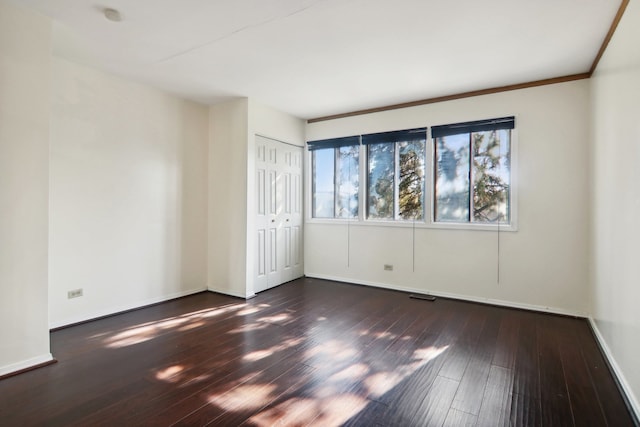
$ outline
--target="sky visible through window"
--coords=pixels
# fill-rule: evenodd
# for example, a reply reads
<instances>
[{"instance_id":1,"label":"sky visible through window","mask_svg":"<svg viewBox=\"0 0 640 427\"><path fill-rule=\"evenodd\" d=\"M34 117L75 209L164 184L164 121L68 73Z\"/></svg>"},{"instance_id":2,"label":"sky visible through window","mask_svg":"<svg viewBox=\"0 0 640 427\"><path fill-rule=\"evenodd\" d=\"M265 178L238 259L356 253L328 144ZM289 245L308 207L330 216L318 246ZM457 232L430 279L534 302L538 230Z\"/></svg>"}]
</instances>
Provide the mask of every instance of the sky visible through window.
<instances>
[{"instance_id":1,"label":"sky visible through window","mask_svg":"<svg viewBox=\"0 0 640 427\"><path fill-rule=\"evenodd\" d=\"M359 145L350 145L337 148L318 149L313 151L314 207L314 218L358 218L359 166Z\"/></svg>"},{"instance_id":2,"label":"sky visible through window","mask_svg":"<svg viewBox=\"0 0 640 427\"><path fill-rule=\"evenodd\" d=\"M314 217L321 218L334 218L334 184L335 162L334 148L313 150L314 162L314 179L315 187L313 192L314 202Z\"/></svg>"}]
</instances>

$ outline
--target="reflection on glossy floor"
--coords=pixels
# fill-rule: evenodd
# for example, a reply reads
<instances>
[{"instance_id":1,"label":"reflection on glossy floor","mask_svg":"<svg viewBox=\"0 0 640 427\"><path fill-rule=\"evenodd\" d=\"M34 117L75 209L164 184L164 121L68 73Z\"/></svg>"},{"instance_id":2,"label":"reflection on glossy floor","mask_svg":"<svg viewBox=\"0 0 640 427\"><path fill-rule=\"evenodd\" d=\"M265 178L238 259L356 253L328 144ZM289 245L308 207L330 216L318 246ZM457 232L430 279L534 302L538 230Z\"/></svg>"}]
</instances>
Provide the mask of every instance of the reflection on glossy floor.
<instances>
[{"instance_id":1,"label":"reflection on glossy floor","mask_svg":"<svg viewBox=\"0 0 640 427\"><path fill-rule=\"evenodd\" d=\"M432 302L410 299L404 293L312 279L301 279L262 293L248 302L207 292L140 310L53 332L51 350L60 363L0 381L0 425L17 425L158 425L267 426L276 425L489 426L510 425L537 426L634 425L585 321L570 318L443 299Z\"/></svg>"}]
</instances>

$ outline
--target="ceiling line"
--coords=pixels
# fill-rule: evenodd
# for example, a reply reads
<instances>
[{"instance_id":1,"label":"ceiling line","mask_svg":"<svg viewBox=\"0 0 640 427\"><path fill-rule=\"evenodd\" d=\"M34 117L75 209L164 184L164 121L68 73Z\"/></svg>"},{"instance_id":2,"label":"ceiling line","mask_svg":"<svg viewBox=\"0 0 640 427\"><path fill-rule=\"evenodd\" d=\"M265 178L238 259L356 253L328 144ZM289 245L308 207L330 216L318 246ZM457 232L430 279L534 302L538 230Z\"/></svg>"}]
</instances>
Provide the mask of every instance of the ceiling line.
<instances>
[{"instance_id":1,"label":"ceiling line","mask_svg":"<svg viewBox=\"0 0 640 427\"><path fill-rule=\"evenodd\" d=\"M266 20L245 26L232 31L217 38L181 51L160 59L155 62L157 63L162 63L214 44L244 31L260 27L282 19L286 19L292 16L302 13L315 6L319 3L328 0L317 0L308 5L281 16L276 16Z\"/></svg>"},{"instance_id":2,"label":"ceiling line","mask_svg":"<svg viewBox=\"0 0 640 427\"><path fill-rule=\"evenodd\" d=\"M465 98L491 94L534 87L578 80L590 78L590 74L588 72L540 80L529 82L478 90L431 98L408 102L360 110L344 113L308 119L306 123L312 123L324 121L379 112L399 109Z\"/></svg>"},{"instance_id":3,"label":"ceiling line","mask_svg":"<svg viewBox=\"0 0 640 427\"><path fill-rule=\"evenodd\" d=\"M620 21L625 11L630 0L622 0L621 4L607 34L595 58L589 71L590 76L594 73L600 60L606 49L615 32Z\"/></svg>"},{"instance_id":4,"label":"ceiling line","mask_svg":"<svg viewBox=\"0 0 640 427\"><path fill-rule=\"evenodd\" d=\"M307 124L367 114L423 105L477 96L535 87L546 85L590 78L593 74L610 41L613 36L630 0L622 0L617 12L606 36L588 72L576 74L510 85L466 92L396 104L331 115L308 119Z\"/></svg>"}]
</instances>

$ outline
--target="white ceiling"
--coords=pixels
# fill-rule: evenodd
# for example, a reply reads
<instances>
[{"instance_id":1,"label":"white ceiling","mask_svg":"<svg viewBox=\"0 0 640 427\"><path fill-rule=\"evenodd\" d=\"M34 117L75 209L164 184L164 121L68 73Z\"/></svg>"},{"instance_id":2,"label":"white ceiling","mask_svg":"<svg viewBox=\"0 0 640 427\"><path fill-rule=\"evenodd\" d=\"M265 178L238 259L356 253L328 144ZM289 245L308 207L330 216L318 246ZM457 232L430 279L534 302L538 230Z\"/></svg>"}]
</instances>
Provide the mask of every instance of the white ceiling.
<instances>
[{"instance_id":1,"label":"white ceiling","mask_svg":"<svg viewBox=\"0 0 640 427\"><path fill-rule=\"evenodd\" d=\"M210 104L234 97L249 97L303 119L481 89L587 72L619 8L619 0L249 0L103 0L99 3L85 0L13 0L54 18L54 51L56 55L160 88L183 97ZM104 7L116 8L123 16L123 22L116 23L106 20L102 13Z\"/></svg>"}]
</instances>

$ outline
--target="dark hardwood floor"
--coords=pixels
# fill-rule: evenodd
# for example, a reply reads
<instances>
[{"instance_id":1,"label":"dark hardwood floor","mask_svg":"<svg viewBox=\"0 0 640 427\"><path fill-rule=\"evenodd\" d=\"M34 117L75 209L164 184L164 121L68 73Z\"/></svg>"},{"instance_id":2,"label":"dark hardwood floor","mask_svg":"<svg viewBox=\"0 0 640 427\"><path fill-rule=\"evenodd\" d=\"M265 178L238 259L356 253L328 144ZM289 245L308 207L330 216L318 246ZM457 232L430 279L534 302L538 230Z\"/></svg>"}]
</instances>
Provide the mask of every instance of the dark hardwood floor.
<instances>
[{"instance_id":1,"label":"dark hardwood floor","mask_svg":"<svg viewBox=\"0 0 640 427\"><path fill-rule=\"evenodd\" d=\"M630 426L634 424L585 320L443 299L432 302L408 298L404 293L313 279L300 279L262 293L248 302L212 293L203 293L51 333L52 351L59 363L0 381L0 425L5 426L170 426L268 426L273 425L432 426Z\"/></svg>"}]
</instances>

